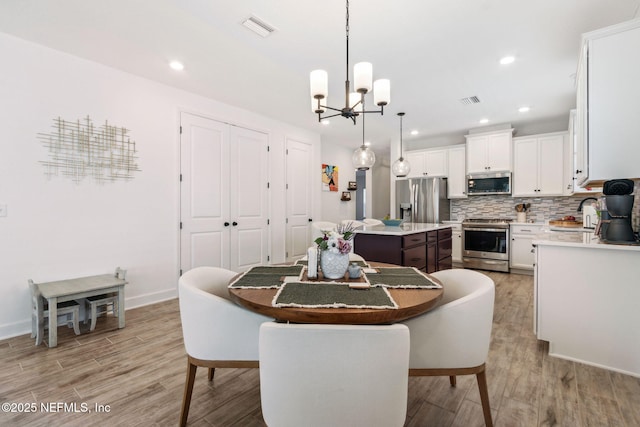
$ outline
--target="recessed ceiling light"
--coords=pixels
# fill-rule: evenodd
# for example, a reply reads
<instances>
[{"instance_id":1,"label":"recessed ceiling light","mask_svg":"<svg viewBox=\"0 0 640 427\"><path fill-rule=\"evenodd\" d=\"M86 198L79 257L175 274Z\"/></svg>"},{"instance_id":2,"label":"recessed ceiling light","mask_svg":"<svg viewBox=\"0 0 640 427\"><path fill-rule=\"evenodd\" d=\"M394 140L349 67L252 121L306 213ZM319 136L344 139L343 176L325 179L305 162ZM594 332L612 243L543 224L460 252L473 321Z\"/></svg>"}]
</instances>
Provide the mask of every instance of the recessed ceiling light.
<instances>
[{"instance_id":1,"label":"recessed ceiling light","mask_svg":"<svg viewBox=\"0 0 640 427\"><path fill-rule=\"evenodd\" d=\"M524 113L530 111L530 107L526 106L523 106L518 109L518 110L520 113Z\"/></svg>"},{"instance_id":2,"label":"recessed ceiling light","mask_svg":"<svg viewBox=\"0 0 640 427\"><path fill-rule=\"evenodd\" d=\"M177 61L171 61L169 65L169 66L174 70L180 71L184 69L184 65L181 62Z\"/></svg>"},{"instance_id":3,"label":"recessed ceiling light","mask_svg":"<svg viewBox=\"0 0 640 427\"><path fill-rule=\"evenodd\" d=\"M485 124L489 122L489 119L485 118L484 118L480 120L479 121L480 124Z\"/></svg>"},{"instance_id":4,"label":"recessed ceiling light","mask_svg":"<svg viewBox=\"0 0 640 427\"><path fill-rule=\"evenodd\" d=\"M414 136L419 134L419 131L417 130L412 130L410 134L413 135L414 135Z\"/></svg>"},{"instance_id":5,"label":"recessed ceiling light","mask_svg":"<svg viewBox=\"0 0 640 427\"><path fill-rule=\"evenodd\" d=\"M506 56L500 59L500 64L503 65L507 65L512 63L515 61L515 57L513 56Z\"/></svg>"}]
</instances>

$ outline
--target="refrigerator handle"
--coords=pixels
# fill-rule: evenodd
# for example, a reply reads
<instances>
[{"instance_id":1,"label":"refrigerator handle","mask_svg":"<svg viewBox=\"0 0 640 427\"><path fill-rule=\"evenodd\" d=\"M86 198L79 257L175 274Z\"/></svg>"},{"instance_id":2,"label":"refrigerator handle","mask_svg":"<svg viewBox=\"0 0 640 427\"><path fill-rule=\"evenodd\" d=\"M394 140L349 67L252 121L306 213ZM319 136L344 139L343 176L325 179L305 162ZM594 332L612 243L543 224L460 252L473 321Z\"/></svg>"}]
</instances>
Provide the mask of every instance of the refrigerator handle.
<instances>
[{"instance_id":1,"label":"refrigerator handle","mask_svg":"<svg viewBox=\"0 0 640 427\"><path fill-rule=\"evenodd\" d=\"M434 180L432 187L432 196L431 198L432 202L430 208L431 210L432 208L432 214L431 218L433 218L433 223L438 223L439 221L437 207L437 203L439 200L439 190L438 181Z\"/></svg>"},{"instance_id":2,"label":"refrigerator handle","mask_svg":"<svg viewBox=\"0 0 640 427\"><path fill-rule=\"evenodd\" d=\"M415 222L414 219L418 217L420 208L418 205L417 200L417 184L413 183L410 182L410 198L412 206L411 207L411 222Z\"/></svg>"}]
</instances>

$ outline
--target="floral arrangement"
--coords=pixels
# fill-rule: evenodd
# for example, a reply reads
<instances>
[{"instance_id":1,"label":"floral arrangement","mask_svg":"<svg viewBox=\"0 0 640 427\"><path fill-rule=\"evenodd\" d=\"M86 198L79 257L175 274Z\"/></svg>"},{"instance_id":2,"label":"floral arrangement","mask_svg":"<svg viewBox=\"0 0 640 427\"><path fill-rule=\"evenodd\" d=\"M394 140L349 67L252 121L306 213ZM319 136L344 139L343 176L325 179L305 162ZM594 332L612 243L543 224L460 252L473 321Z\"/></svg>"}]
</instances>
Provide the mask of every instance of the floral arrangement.
<instances>
[{"instance_id":1,"label":"floral arrangement","mask_svg":"<svg viewBox=\"0 0 640 427\"><path fill-rule=\"evenodd\" d=\"M322 230L323 236L316 239L315 242L322 251L328 251L337 254L347 254L351 251L352 247L351 241L354 235L353 230L356 228L350 223L345 224L341 224L337 226L336 231L328 231Z\"/></svg>"}]
</instances>

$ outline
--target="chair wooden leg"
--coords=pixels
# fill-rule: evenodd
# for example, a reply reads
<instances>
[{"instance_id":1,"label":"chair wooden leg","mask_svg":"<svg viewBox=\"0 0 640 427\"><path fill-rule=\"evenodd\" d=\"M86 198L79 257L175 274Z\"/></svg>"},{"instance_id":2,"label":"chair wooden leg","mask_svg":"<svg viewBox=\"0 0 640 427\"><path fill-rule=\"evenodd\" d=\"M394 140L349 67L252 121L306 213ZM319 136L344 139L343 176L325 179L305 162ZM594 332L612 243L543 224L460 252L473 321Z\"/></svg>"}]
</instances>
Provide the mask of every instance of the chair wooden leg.
<instances>
[{"instance_id":1,"label":"chair wooden leg","mask_svg":"<svg viewBox=\"0 0 640 427\"><path fill-rule=\"evenodd\" d=\"M484 369L476 374L479 390L484 417L486 427L493 427L491 411L489 400L488 389L486 379L486 374Z\"/></svg>"},{"instance_id":2,"label":"chair wooden leg","mask_svg":"<svg viewBox=\"0 0 640 427\"><path fill-rule=\"evenodd\" d=\"M456 387L457 383L456 376L451 376L449 377L450 381L450 385L453 387Z\"/></svg>"},{"instance_id":3,"label":"chair wooden leg","mask_svg":"<svg viewBox=\"0 0 640 427\"><path fill-rule=\"evenodd\" d=\"M208 380L211 381L212 381L214 376L215 368L209 368L208 371Z\"/></svg>"},{"instance_id":4,"label":"chair wooden leg","mask_svg":"<svg viewBox=\"0 0 640 427\"><path fill-rule=\"evenodd\" d=\"M182 405L181 410L180 422L180 426L182 427L186 426L188 415L193 389L197 368L197 366L188 361L188 363L186 379Z\"/></svg>"}]
</instances>

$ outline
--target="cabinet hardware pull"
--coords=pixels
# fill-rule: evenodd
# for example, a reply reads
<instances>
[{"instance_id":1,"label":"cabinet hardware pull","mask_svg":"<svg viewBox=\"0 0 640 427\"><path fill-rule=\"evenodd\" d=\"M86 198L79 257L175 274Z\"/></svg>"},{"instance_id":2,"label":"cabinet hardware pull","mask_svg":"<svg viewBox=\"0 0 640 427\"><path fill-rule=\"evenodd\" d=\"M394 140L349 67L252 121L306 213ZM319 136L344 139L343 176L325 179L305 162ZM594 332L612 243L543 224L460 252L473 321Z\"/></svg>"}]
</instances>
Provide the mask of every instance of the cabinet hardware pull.
<instances>
[{"instance_id":1,"label":"cabinet hardware pull","mask_svg":"<svg viewBox=\"0 0 640 427\"><path fill-rule=\"evenodd\" d=\"M224 222L224 226L227 227L231 224L228 222Z\"/></svg>"},{"instance_id":2,"label":"cabinet hardware pull","mask_svg":"<svg viewBox=\"0 0 640 427\"><path fill-rule=\"evenodd\" d=\"M237 226L238 224L238 223L234 221L232 224L233 226Z\"/></svg>"}]
</instances>

